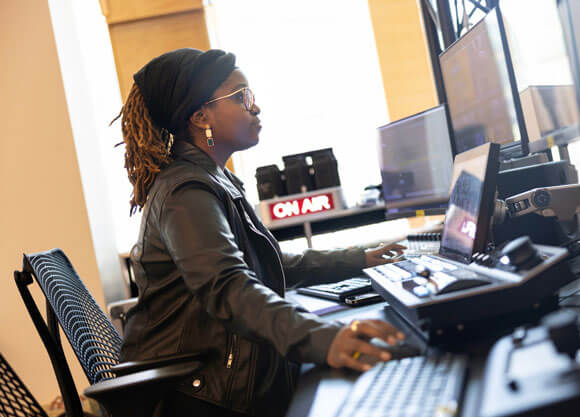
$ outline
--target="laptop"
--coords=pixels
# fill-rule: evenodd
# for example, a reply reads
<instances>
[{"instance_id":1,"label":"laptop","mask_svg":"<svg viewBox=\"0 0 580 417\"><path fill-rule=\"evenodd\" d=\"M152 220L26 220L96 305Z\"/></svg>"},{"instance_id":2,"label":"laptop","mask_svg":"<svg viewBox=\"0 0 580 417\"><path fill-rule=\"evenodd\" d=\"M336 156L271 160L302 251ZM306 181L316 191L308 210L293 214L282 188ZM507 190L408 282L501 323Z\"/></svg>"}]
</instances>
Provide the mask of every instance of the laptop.
<instances>
[{"instance_id":1,"label":"laptop","mask_svg":"<svg viewBox=\"0 0 580 417\"><path fill-rule=\"evenodd\" d=\"M417 306L425 306L428 311L434 299L451 297L453 290L465 289L470 287L483 286L490 283L477 274L462 266L472 263L472 256L477 253L485 253L489 238L490 225L493 213L499 166L500 145L493 143L486 143L457 155L454 161L450 188L449 203L446 214L438 253L409 257L399 262L365 269L364 272L371 278L373 289L383 296L395 309L406 311L414 311Z\"/></svg>"},{"instance_id":2,"label":"laptop","mask_svg":"<svg viewBox=\"0 0 580 417\"><path fill-rule=\"evenodd\" d=\"M429 249L418 251L406 251L405 255L409 258L421 255L438 255L439 258L448 259L468 264L475 253L485 253L489 238L489 230L494 207L494 198L497 181L499 151L496 146L489 146L485 144L457 155L455 159L449 189L449 202L442 231L436 238L425 240L432 240ZM426 234L427 238L435 234Z\"/></svg>"}]
</instances>

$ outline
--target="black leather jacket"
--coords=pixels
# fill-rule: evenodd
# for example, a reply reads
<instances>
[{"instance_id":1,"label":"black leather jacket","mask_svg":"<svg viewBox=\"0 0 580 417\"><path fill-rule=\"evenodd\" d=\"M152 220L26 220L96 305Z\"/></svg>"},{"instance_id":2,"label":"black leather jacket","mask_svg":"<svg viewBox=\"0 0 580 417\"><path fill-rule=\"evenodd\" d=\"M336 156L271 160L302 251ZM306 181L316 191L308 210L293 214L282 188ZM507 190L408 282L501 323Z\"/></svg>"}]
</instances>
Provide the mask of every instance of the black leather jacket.
<instances>
[{"instance_id":1,"label":"black leather jacket","mask_svg":"<svg viewBox=\"0 0 580 417\"><path fill-rule=\"evenodd\" d=\"M140 360L188 352L207 351L211 353L202 371L180 385L178 390L199 399L248 414L274 416L284 414L292 393L298 368L295 362L312 362L323 364L330 344L340 327L339 323L329 323L284 300L285 287L334 281L358 274L365 263L364 251L360 249L332 251L308 251L300 255L283 254L274 238L259 220L244 196L241 182L229 170L221 171L206 153L186 142L177 142L175 161L159 174L150 190L144 210L139 238L131 253L139 294L139 303L129 312L121 360Z\"/></svg>"}]
</instances>

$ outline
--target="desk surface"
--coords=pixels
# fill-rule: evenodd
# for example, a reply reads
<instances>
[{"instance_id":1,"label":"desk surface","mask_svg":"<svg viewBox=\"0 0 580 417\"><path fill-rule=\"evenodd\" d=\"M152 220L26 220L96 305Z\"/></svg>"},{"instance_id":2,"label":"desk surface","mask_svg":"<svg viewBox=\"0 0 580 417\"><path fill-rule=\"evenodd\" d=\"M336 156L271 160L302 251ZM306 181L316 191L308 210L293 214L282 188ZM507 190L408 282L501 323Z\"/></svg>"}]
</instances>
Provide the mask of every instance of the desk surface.
<instances>
[{"instance_id":1,"label":"desk surface","mask_svg":"<svg viewBox=\"0 0 580 417\"><path fill-rule=\"evenodd\" d=\"M301 374L296 392L288 411L285 417L334 417L337 413L342 401L349 393L359 374L352 371L334 369L307 364L302 366ZM470 346L470 369L461 417L467 417L477 416L476 412L479 408L480 390L485 359L491 343L487 343L482 347L478 345ZM331 320L338 320L348 322L356 318L361 319L380 319L393 322L387 302L358 308L352 308L331 313L323 316ZM418 339L416 340L410 341L420 343Z\"/></svg>"},{"instance_id":2,"label":"desk surface","mask_svg":"<svg viewBox=\"0 0 580 417\"><path fill-rule=\"evenodd\" d=\"M345 398L357 378L357 373L344 370L338 370L325 367L319 367L312 364L304 364L302 368L297 390L287 413L287 417L300 417L309 416L330 417L335 415L342 402L336 398ZM367 306L352 308L348 307L322 316L331 320L338 320L348 323L354 318L363 319L384 318L383 309L388 304L384 302ZM299 301L314 297L302 296L290 292L289 297L292 301L297 301L306 307L306 303Z\"/></svg>"},{"instance_id":3,"label":"desk surface","mask_svg":"<svg viewBox=\"0 0 580 417\"><path fill-rule=\"evenodd\" d=\"M342 403L343 399L348 395L359 374L346 370L339 370L307 364L302 366L301 373L296 392L285 417L334 417ZM486 359L489 351L494 343L502 335L494 335L487 340L480 340L465 345L462 349L462 353L466 353L469 357L469 370L459 417L476 417L480 408L483 375ZM354 319L382 319L400 327L396 315L390 308L387 303L379 303L373 305L355 308L345 308L336 310L323 315L328 320L339 320L347 323ZM562 290L563 306L580 307L580 295L571 297L566 295L579 292L580 280L568 285ZM289 292L289 298L304 305L308 302L303 296L296 297L295 293ZM409 338L412 343L422 343L414 336L410 334Z\"/></svg>"},{"instance_id":4,"label":"desk surface","mask_svg":"<svg viewBox=\"0 0 580 417\"><path fill-rule=\"evenodd\" d=\"M386 220L385 213L385 206L383 204L366 207L354 207L327 213L325 212L307 219L303 219L299 217L285 223L276 223L268 227L277 240L287 240L305 236L309 233L313 235L373 224L382 222ZM306 223L310 225L310 231L304 228Z\"/></svg>"}]
</instances>

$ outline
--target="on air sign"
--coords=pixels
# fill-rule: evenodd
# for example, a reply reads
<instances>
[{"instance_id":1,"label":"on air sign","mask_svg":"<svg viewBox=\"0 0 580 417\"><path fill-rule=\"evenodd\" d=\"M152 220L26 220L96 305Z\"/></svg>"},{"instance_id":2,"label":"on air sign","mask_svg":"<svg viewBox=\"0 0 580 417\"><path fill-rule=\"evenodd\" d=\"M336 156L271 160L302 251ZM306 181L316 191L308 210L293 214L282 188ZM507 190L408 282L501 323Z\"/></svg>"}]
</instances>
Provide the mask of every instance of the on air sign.
<instances>
[{"instance_id":1,"label":"on air sign","mask_svg":"<svg viewBox=\"0 0 580 417\"><path fill-rule=\"evenodd\" d=\"M317 213L335 209L332 193L326 193L302 198L295 199L272 203L269 205L271 217L272 220L278 220L315 213Z\"/></svg>"}]
</instances>

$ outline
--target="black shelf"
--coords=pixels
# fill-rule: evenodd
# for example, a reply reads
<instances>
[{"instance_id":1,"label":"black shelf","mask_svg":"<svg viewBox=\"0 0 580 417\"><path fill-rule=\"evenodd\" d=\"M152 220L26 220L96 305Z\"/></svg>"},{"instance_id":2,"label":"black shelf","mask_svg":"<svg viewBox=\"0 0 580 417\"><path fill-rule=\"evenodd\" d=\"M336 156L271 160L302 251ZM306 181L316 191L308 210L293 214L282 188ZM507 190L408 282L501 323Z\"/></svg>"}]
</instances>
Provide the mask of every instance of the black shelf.
<instances>
[{"instance_id":1,"label":"black shelf","mask_svg":"<svg viewBox=\"0 0 580 417\"><path fill-rule=\"evenodd\" d=\"M346 211L344 215L328 218L324 218L284 227L281 227L271 230L271 233L280 241L293 239L301 237L306 237L305 223L310 224L312 235L320 234L373 224L379 223L386 220L384 205L379 205L374 209L370 209L366 208L359 211L353 209Z\"/></svg>"}]
</instances>

